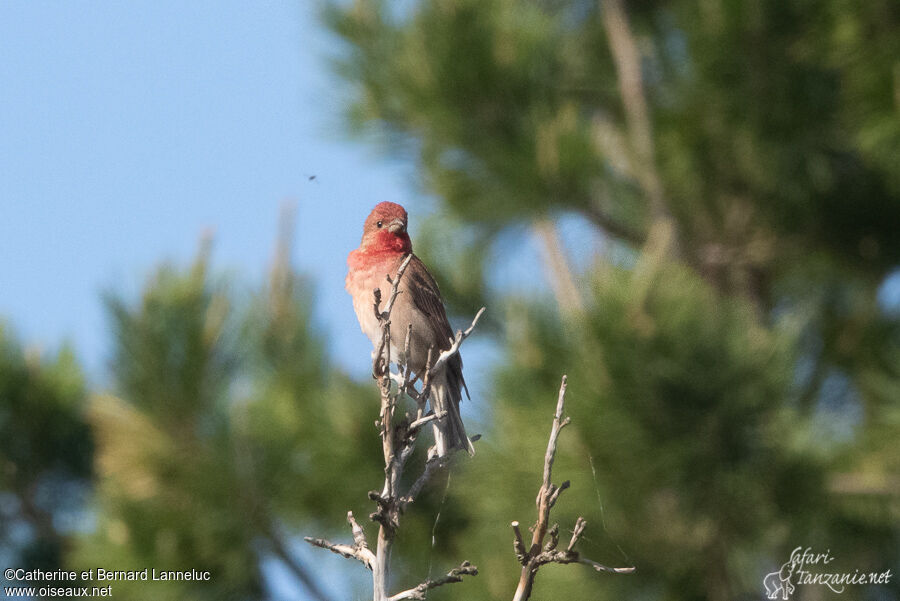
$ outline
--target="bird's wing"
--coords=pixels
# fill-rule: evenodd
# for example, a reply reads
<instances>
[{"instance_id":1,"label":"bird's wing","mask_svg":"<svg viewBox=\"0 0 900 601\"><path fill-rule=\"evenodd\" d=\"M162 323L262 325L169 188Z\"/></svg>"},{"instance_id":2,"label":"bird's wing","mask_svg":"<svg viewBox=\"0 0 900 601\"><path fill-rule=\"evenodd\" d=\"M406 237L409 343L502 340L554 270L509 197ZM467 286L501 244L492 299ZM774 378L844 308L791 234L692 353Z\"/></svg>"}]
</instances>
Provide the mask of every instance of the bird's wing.
<instances>
[{"instance_id":1,"label":"bird's wing","mask_svg":"<svg viewBox=\"0 0 900 601\"><path fill-rule=\"evenodd\" d=\"M453 334L452 329L447 318L441 295L437 284L423 263L417 256L413 255L406 274L406 287L416 308L425 315L433 332L439 334L441 341L441 350L446 350L451 345L449 340Z\"/></svg>"},{"instance_id":2,"label":"bird's wing","mask_svg":"<svg viewBox=\"0 0 900 601\"><path fill-rule=\"evenodd\" d=\"M437 283L428 271L424 264L414 253L404 278L408 278L406 286L415 307L425 315L432 330L440 336L440 351L450 348L453 331L449 323ZM458 352L448 363L452 377L456 378L459 385L466 389L467 397L468 393L462 374L462 361Z\"/></svg>"}]
</instances>

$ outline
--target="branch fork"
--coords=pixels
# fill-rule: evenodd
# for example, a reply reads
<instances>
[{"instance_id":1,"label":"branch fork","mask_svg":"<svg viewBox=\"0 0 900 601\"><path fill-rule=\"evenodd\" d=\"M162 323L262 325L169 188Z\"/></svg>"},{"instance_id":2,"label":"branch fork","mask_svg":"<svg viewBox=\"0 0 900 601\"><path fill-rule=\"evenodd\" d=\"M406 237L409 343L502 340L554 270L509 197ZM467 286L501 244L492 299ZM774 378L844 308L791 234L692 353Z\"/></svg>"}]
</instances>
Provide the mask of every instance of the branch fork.
<instances>
[{"instance_id":1,"label":"branch fork","mask_svg":"<svg viewBox=\"0 0 900 601\"><path fill-rule=\"evenodd\" d=\"M354 541L353 545L333 543L325 539L310 537L304 537L305 541L314 546L327 549L348 559L356 559L364 564L365 567L372 571L376 558L375 554L369 549L364 530L354 518L352 511L348 511L347 518L350 525Z\"/></svg>"},{"instance_id":2,"label":"branch fork","mask_svg":"<svg viewBox=\"0 0 900 601\"><path fill-rule=\"evenodd\" d=\"M450 583L461 582L464 575L469 575L473 576L478 574L477 568L465 560L459 567L453 569L444 576L434 580L427 580L413 588L396 594L390 597L387 601L401 601L406 599L424 601L428 590Z\"/></svg>"},{"instance_id":3,"label":"branch fork","mask_svg":"<svg viewBox=\"0 0 900 601\"><path fill-rule=\"evenodd\" d=\"M513 545L516 558L523 567L513 601L524 601L530 598L537 573L540 567L549 563L567 564L572 563L581 563L589 566L598 571L606 571L616 573L630 573L634 571L634 567L612 568L583 557L574 548L584 532L586 522L582 516L578 518L569 541L565 549L559 549L559 524L554 524L550 528L550 511L561 495L571 484L568 480L557 486L551 482L553 464L557 449L559 435L563 428L570 423L570 417L563 417L567 377L563 376L560 387L551 431L545 456L542 483L536 499L537 513L537 520L531 529L533 534L530 547L526 548L518 521L513 521L511 525L514 535ZM549 539L545 545L544 540L549 534Z\"/></svg>"}]
</instances>

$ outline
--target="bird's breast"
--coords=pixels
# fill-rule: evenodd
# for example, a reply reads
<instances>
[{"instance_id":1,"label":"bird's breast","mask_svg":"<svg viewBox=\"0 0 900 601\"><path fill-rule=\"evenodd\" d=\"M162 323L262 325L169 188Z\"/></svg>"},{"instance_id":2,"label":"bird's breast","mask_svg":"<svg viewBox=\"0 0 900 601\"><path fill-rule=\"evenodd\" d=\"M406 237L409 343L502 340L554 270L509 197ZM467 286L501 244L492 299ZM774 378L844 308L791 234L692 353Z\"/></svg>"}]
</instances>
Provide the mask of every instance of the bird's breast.
<instances>
[{"instance_id":1,"label":"bird's breast","mask_svg":"<svg viewBox=\"0 0 900 601\"><path fill-rule=\"evenodd\" d=\"M372 341L374 347L378 347L381 337L381 332L374 310L374 290L378 287L382 292L382 307L387 303L390 292L390 284L387 280L387 274L394 274L397 270L397 260L393 258L389 260L370 260L374 257L367 257L358 251L353 251L348 258L349 269L345 283L345 287L352 297L353 306L363 333Z\"/></svg>"}]
</instances>

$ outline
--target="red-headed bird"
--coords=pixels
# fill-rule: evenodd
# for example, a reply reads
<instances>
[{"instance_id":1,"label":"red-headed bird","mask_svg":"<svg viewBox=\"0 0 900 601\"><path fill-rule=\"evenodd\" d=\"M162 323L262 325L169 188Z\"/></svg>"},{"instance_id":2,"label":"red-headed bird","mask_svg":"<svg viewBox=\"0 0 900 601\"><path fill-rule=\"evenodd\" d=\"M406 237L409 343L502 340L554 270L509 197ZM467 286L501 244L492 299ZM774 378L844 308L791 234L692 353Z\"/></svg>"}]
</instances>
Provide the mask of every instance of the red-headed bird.
<instances>
[{"instance_id":1,"label":"red-headed bird","mask_svg":"<svg viewBox=\"0 0 900 601\"><path fill-rule=\"evenodd\" d=\"M368 336L377 351L381 341L381 330L373 309L373 289L380 288L386 304L391 287L386 276L394 278L407 255L412 254L412 246L407 230L407 213L401 205L390 202L380 202L372 211L365 222L360 247L349 254L345 287L352 297L354 309L363 332ZM410 369L420 377L424 375L429 349L434 346L434 357L451 346L453 335L437 284L420 259L413 254L409 264L400 281L399 292L391 313L390 357L396 361L406 361ZM462 372L462 360L457 352L438 372L431 374L431 406L436 415L446 411L446 417L435 421L433 427L437 454L443 458L454 449L464 449L473 455L474 449L466 434L459 410L459 405L465 385ZM410 357L403 357L406 335L411 323Z\"/></svg>"}]
</instances>

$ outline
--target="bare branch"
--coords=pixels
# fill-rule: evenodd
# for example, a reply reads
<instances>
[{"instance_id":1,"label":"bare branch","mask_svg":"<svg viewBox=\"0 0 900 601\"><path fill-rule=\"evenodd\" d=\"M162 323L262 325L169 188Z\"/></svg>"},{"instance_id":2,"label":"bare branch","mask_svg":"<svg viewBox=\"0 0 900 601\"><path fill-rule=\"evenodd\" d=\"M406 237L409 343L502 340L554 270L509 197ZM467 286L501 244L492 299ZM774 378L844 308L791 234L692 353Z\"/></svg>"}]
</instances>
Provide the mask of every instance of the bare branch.
<instances>
[{"instance_id":1,"label":"bare branch","mask_svg":"<svg viewBox=\"0 0 900 601\"><path fill-rule=\"evenodd\" d=\"M559 541L559 524L554 522L554 525L549 529L548 533L550 537L550 541L545 545L544 550L547 551L552 551L556 549L558 545Z\"/></svg>"},{"instance_id":2,"label":"bare branch","mask_svg":"<svg viewBox=\"0 0 900 601\"><path fill-rule=\"evenodd\" d=\"M552 466L554 461L557 448L558 439L560 431L570 422L569 417L562 421L562 413L564 408L565 394L567 387L567 377L563 376L560 387L557 404L552 427L545 456L543 476L543 488L549 489L551 482Z\"/></svg>"},{"instance_id":3,"label":"bare branch","mask_svg":"<svg viewBox=\"0 0 900 601\"><path fill-rule=\"evenodd\" d=\"M431 589L450 583L458 582L462 581L464 575L477 575L478 572L476 567L464 561L458 568L455 568L439 579L433 580L427 580L416 587L396 594L388 599L388 601L400 601L408 599L422 601L426 600L426 592Z\"/></svg>"},{"instance_id":4,"label":"bare branch","mask_svg":"<svg viewBox=\"0 0 900 601\"><path fill-rule=\"evenodd\" d=\"M557 450L559 435L562 429L570 423L570 418L563 416L567 379L564 375L561 381L556 408L544 460L542 483L536 499L537 511L537 519L532 529L533 533L531 546L527 551L517 522L511 522L515 534L514 547L517 559L523 565L518 585L514 597L514 601L524 601L530 598L534 583L539 567L548 563L583 563L592 567L598 571L608 571L616 573L631 573L635 568L611 568L582 557L574 549L584 530L586 523L582 516L577 519L571 538L565 550L557 550L559 542L559 525L555 524L548 530L550 511L563 491L569 487L569 481L565 481L558 487L552 484L552 468ZM550 540L544 546L544 538L549 533Z\"/></svg>"},{"instance_id":5,"label":"bare branch","mask_svg":"<svg viewBox=\"0 0 900 601\"><path fill-rule=\"evenodd\" d=\"M392 284L392 288L388 303L385 309L384 313L376 313L380 321L384 321L389 319L395 302L399 292L399 287L400 281L411 260L413 255L410 253L401 264L394 279L392 279L388 273L387 280Z\"/></svg>"},{"instance_id":6,"label":"bare branch","mask_svg":"<svg viewBox=\"0 0 900 601\"><path fill-rule=\"evenodd\" d=\"M373 375L377 378L383 376L387 377L390 373L390 334L389 330L391 313L396 299L400 292L399 287L401 279L413 255L409 254L401 264L394 279L388 274L386 279L391 283L391 292L385 310L381 312L382 291L377 287L373 292L374 301L373 306L375 315L382 329L382 337L373 357Z\"/></svg>"},{"instance_id":7,"label":"bare branch","mask_svg":"<svg viewBox=\"0 0 900 601\"><path fill-rule=\"evenodd\" d=\"M517 560L524 566L527 562L527 558L526 556L527 552L520 529L518 520L511 522L511 526L514 532L514 549Z\"/></svg>"},{"instance_id":8,"label":"bare branch","mask_svg":"<svg viewBox=\"0 0 900 601\"><path fill-rule=\"evenodd\" d=\"M367 548L361 549L351 545L333 543L325 539L310 537L306 536L304 540L311 545L329 550L346 558L352 559L356 559L361 562L371 571L375 561L375 555Z\"/></svg>"},{"instance_id":9,"label":"bare branch","mask_svg":"<svg viewBox=\"0 0 900 601\"><path fill-rule=\"evenodd\" d=\"M356 547L359 549L363 549L368 550L368 545L364 531L354 517L352 511L348 511L347 519L350 525Z\"/></svg>"},{"instance_id":10,"label":"bare branch","mask_svg":"<svg viewBox=\"0 0 900 601\"><path fill-rule=\"evenodd\" d=\"M586 521L583 517L579 517L576 521L575 527L574 527L570 541L567 547L567 552L572 552L574 548L581 536L586 526Z\"/></svg>"},{"instance_id":11,"label":"bare branch","mask_svg":"<svg viewBox=\"0 0 900 601\"><path fill-rule=\"evenodd\" d=\"M557 551L544 551L533 559L534 563L536 567L550 563L567 564L578 563L590 566L596 571L600 572L621 573L634 573L635 567L610 567L580 556L579 552Z\"/></svg>"},{"instance_id":12,"label":"bare branch","mask_svg":"<svg viewBox=\"0 0 900 601\"><path fill-rule=\"evenodd\" d=\"M431 412L424 416L413 421L409 426L409 430L412 431L420 429L424 425L436 419L442 419L447 416L447 411L443 411L438 414Z\"/></svg>"},{"instance_id":13,"label":"bare branch","mask_svg":"<svg viewBox=\"0 0 900 601\"><path fill-rule=\"evenodd\" d=\"M408 505L412 504L433 474L438 469L444 464L439 456L434 456L426 462L424 471L417 479L410 488L407 494L400 501L401 510L404 511Z\"/></svg>"},{"instance_id":14,"label":"bare branch","mask_svg":"<svg viewBox=\"0 0 900 601\"><path fill-rule=\"evenodd\" d=\"M616 573L633 573L636 568L634 567L609 567L586 558L579 558L578 562L590 566L595 570Z\"/></svg>"},{"instance_id":15,"label":"bare branch","mask_svg":"<svg viewBox=\"0 0 900 601\"><path fill-rule=\"evenodd\" d=\"M386 373L390 375L389 361L386 361L384 356L386 347L389 355L389 328L389 321L385 319L383 322L382 317L383 314L380 310L381 300L381 290L376 288L373 292L374 301L373 306L374 312L378 320L382 325L382 336L378 347L375 351L372 356L373 363L372 370L373 377L377 379Z\"/></svg>"},{"instance_id":16,"label":"bare branch","mask_svg":"<svg viewBox=\"0 0 900 601\"><path fill-rule=\"evenodd\" d=\"M457 331L456 335L452 343L450 348L442 352L434 363L429 371L435 372L454 355L457 354L462 343L472 332L481 316L485 310L483 306L477 313L469 327L464 331Z\"/></svg>"},{"instance_id":17,"label":"bare branch","mask_svg":"<svg viewBox=\"0 0 900 601\"><path fill-rule=\"evenodd\" d=\"M400 394L407 394L410 383L411 370L408 364L410 353L410 349L412 329L412 325L411 322L408 326L404 346L404 357L407 363L403 368L403 377L400 386Z\"/></svg>"},{"instance_id":18,"label":"bare branch","mask_svg":"<svg viewBox=\"0 0 900 601\"><path fill-rule=\"evenodd\" d=\"M419 404L420 409L423 409L426 401L430 397L432 375L434 367L433 360L434 350L434 346L430 346L428 352L423 381L423 386L422 391L417 401Z\"/></svg>"},{"instance_id":19,"label":"bare branch","mask_svg":"<svg viewBox=\"0 0 900 601\"><path fill-rule=\"evenodd\" d=\"M567 479L558 487L551 485L550 490L551 491L546 502L551 509L556 503L561 493L565 490L570 487L570 483Z\"/></svg>"}]
</instances>

